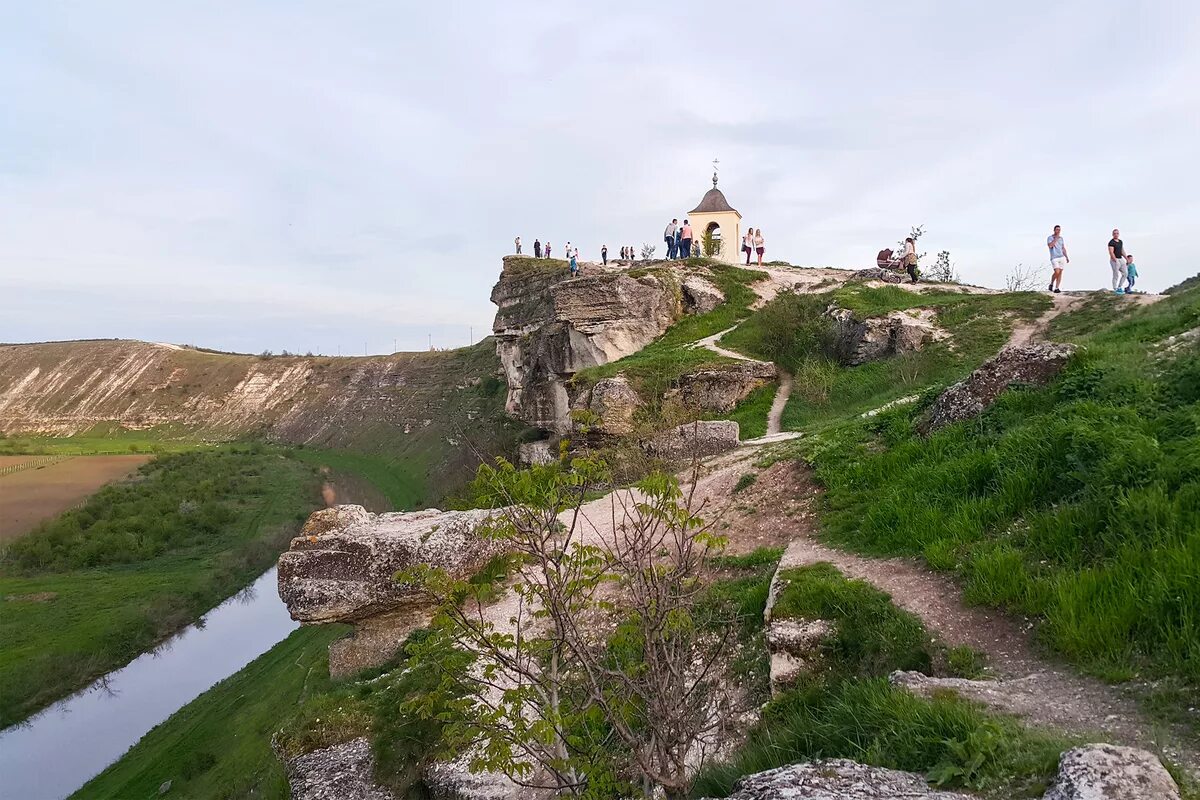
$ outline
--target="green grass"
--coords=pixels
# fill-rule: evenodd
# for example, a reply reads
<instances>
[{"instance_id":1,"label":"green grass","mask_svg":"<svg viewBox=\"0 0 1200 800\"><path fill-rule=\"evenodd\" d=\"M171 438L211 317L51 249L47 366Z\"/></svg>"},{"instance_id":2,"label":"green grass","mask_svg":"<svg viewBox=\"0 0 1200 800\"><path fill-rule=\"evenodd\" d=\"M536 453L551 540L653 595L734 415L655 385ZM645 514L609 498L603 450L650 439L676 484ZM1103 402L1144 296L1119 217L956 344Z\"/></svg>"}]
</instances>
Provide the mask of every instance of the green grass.
<instances>
[{"instance_id":1,"label":"green grass","mask_svg":"<svg viewBox=\"0 0 1200 800\"><path fill-rule=\"evenodd\" d=\"M70 437L54 437L30 435L10 436L0 435L0 455L18 454L59 455L113 455L135 453L171 453L206 448L212 446L199 441L195 433L174 424L141 430L130 430L114 423L101 423L85 432Z\"/></svg>"},{"instance_id":2,"label":"green grass","mask_svg":"<svg viewBox=\"0 0 1200 800\"><path fill-rule=\"evenodd\" d=\"M1002 346L1017 320L1037 318L1049 305L1049 299L1034 293L975 295L939 290L926 290L918 294L894 287L875 288L851 284L821 295L784 293L755 313L720 341L722 345L754 357L769 360L795 376L793 392L781 419L785 430L808 430L853 416L900 397L961 378ZM851 310L861 319L912 308L935 308L939 324L951 334L951 341L929 344L920 351L852 367L838 364L831 323L821 315L830 303Z\"/></svg>"},{"instance_id":3,"label":"green grass","mask_svg":"<svg viewBox=\"0 0 1200 800\"><path fill-rule=\"evenodd\" d=\"M948 696L925 700L888 685L885 676L896 669L916 669L932 674L953 673L956 667L979 665L957 650L947 651L914 616L895 607L887 595L862 581L845 579L832 565L821 563L784 571L772 618L824 619L832 623L835 631L822 648L814 670L801 678L795 688L772 700L744 746L726 762L711 765L702 772L693 788L694 796L726 796L741 776L797 762L821 758L846 757L865 763L928 774L945 785L987 790L1005 798L1035 796L1053 772L1065 743L1059 738L1026 730L1015 722L991 716L976 706Z\"/></svg>"},{"instance_id":4,"label":"green grass","mask_svg":"<svg viewBox=\"0 0 1200 800\"><path fill-rule=\"evenodd\" d=\"M393 458L388 456L339 450L325 450L305 448L292 451L291 455L298 460L317 467L327 466L336 472L354 473L366 479L384 494L397 510L411 510L423 506L429 493L426 466L418 457Z\"/></svg>"},{"instance_id":5,"label":"green grass","mask_svg":"<svg viewBox=\"0 0 1200 800\"><path fill-rule=\"evenodd\" d=\"M964 701L947 696L926 700L889 686L883 677L861 681L813 683L770 702L748 742L731 761L704 769L693 787L692 796L727 796L740 776L800 762L825 758L847 758L873 765L925 774L950 786L968 786L998 798L1039 797L1056 769L1060 752L1069 744L1054 736L1025 729L1010 720L994 717Z\"/></svg>"},{"instance_id":6,"label":"green grass","mask_svg":"<svg viewBox=\"0 0 1200 800\"><path fill-rule=\"evenodd\" d=\"M1077 666L1111 680L1166 680L1194 706L1200 693L1200 499L1200 349L1156 357L1155 342L1200 323L1200 287L1148 306L1113 315L1101 302L1084 307L1081 318L1056 324L1053 334L1087 344L1055 383L1041 390L1009 390L982 418L952 426L923 439L913 429L922 408L901 408L828 430L800 445L826 487L825 532L831 541L869 552L923 556L934 568L955 570L962 576L968 601L1007 608L1039 618L1038 637Z\"/></svg>"},{"instance_id":7,"label":"green grass","mask_svg":"<svg viewBox=\"0 0 1200 800\"><path fill-rule=\"evenodd\" d=\"M722 418L739 422L739 438L745 440L760 437L767 433L768 416L778 388L777 384L771 383L755 390L732 411Z\"/></svg>"},{"instance_id":8,"label":"green grass","mask_svg":"<svg viewBox=\"0 0 1200 800\"><path fill-rule=\"evenodd\" d=\"M636 353L613 362L579 371L572 380L582 385L593 385L598 380L624 373L634 387L645 397L660 397L682 375L703 365L733 362L704 348L687 348L689 344L733 326L750 314L749 307L757 297L749 285L765 277L764 273L711 263L706 260L689 259L706 265L712 271L715 283L725 295L726 301L708 313L683 317L660 337Z\"/></svg>"},{"instance_id":9,"label":"green grass","mask_svg":"<svg viewBox=\"0 0 1200 800\"><path fill-rule=\"evenodd\" d=\"M258 798L284 800L290 796L282 766L269 744L283 717L310 697L329 689L328 644L345 633L345 626L302 627L233 676L212 687L148 733L119 760L71 796L80 800L125 800L157 797L160 784L171 779L170 797L199 798Z\"/></svg>"},{"instance_id":10,"label":"green grass","mask_svg":"<svg viewBox=\"0 0 1200 800\"><path fill-rule=\"evenodd\" d=\"M205 613L269 567L310 511L319 504L319 482L312 468L273 452L220 450L164 456L142 467L140 480L104 487L81 508L67 513L10 544L0 561L0 707L0 725L11 724L122 664Z\"/></svg>"}]
</instances>

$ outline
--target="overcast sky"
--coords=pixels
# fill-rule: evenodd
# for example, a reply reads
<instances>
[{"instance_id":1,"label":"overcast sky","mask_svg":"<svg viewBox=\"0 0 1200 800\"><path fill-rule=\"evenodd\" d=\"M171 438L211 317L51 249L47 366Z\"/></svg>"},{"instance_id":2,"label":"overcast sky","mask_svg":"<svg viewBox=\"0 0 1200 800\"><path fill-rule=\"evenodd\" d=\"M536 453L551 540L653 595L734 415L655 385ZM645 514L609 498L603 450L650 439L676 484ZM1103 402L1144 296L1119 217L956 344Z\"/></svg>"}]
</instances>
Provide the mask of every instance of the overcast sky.
<instances>
[{"instance_id":1,"label":"overcast sky","mask_svg":"<svg viewBox=\"0 0 1200 800\"><path fill-rule=\"evenodd\" d=\"M488 333L494 309L487 298L514 237L578 243L584 258L598 258L600 245L658 243L665 223L693 208L710 185L711 159L721 161L721 187L749 226L764 228L768 257L805 265L863 267L916 223L927 226L922 250L950 250L964 280L998 287L1013 264L1044 264L1050 226L1061 223L1072 259L1063 288L1096 289L1109 281L1105 244L1118 226L1149 290L1162 289L1200 270L1200 2L1039 2L571 3L221 2L67 3L0 1L0 342L121 336L255 352L265 349L357 353L458 345Z\"/></svg>"}]
</instances>

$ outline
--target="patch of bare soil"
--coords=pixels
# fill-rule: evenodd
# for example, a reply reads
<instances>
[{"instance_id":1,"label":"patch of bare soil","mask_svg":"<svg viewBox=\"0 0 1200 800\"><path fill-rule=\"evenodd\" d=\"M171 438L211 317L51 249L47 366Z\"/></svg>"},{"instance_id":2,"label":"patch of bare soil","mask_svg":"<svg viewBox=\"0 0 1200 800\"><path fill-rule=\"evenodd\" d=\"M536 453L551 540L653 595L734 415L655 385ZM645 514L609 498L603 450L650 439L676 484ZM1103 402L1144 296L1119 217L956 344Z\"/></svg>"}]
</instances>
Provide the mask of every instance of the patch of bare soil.
<instances>
[{"instance_id":1,"label":"patch of bare soil","mask_svg":"<svg viewBox=\"0 0 1200 800\"><path fill-rule=\"evenodd\" d=\"M20 470L0 477L0 541L16 538L32 530L40 523L75 507L106 484L129 475L153 457L146 455L113 455L109 456L80 456L56 461L46 466Z\"/></svg>"}]
</instances>

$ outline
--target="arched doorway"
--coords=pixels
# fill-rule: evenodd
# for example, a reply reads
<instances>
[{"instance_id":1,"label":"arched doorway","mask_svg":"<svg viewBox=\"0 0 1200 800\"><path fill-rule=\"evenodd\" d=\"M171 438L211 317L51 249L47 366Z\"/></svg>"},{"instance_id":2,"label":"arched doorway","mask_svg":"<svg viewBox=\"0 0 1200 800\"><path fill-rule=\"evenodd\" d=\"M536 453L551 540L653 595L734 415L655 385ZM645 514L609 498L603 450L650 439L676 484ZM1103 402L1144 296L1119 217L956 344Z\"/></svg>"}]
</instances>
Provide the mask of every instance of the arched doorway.
<instances>
[{"instance_id":1,"label":"arched doorway","mask_svg":"<svg viewBox=\"0 0 1200 800\"><path fill-rule=\"evenodd\" d=\"M721 255L722 251L722 247L721 230L719 225L715 220L708 224L703 235L701 244L704 255L710 257L717 257Z\"/></svg>"}]
</instances>

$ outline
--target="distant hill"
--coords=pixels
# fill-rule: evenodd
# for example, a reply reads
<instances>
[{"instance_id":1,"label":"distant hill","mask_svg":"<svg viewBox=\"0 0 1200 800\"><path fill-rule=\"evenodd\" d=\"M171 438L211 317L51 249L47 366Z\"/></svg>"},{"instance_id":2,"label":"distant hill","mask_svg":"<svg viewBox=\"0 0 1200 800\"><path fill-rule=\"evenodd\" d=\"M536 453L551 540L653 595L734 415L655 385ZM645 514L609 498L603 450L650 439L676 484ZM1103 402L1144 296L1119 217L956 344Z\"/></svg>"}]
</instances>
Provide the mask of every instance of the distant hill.
<instances>
[{"instance_id":1,"label":"distant hill","mask_svg":"<svg viewBox=\"0 0 1200 800\"><path fill-rule=\"evenodd\" d=\"M0 346L0 434L69 436L111 426L159 432L165 437L220 441L247 438L349 450L420 460L431 474L452 480L484 458L510 450L524 426L503 414L505 387L500 379L494 341L488 339L472 347L455 350L367 357L257 356L219 353L129 340L93 340Z\"/></svg>"}]
</instances>

